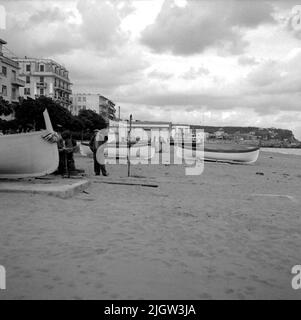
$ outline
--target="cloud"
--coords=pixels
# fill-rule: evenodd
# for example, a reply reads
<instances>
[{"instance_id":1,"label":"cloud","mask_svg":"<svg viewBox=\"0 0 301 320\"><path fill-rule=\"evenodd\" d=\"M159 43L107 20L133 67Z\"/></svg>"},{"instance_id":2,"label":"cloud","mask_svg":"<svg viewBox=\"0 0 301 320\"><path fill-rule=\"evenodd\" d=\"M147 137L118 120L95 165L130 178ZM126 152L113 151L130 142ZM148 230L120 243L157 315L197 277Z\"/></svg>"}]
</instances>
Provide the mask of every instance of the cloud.
<instances>
[{"instance_id":1,"label":"cloud","mask_svg":"<svg viewBox=\"0 0 301 320\"><path fill-rule=\"evenodd\" d=\"M240 56L238 59L238 63L242 66L253 66L258 64L259 63L254 57L244 56Z\"/></svg>"},{"instance_id":2,"label":"cloud","mask_svg":"<svg viewBox=\"0 0 301 320\"><path fill-rule=\"evenodd\" d=\"M301 76L300 72L301 66L301 49L295 49L287 55L287 57L281 60L277 61L270 60L266 61L259 65L254 69L250 72L247 78L247 84L251 85L250 91L258 92L258 89L262 93L273 95L284 94L299 94L301 91Z\"/></svg>"},{"instance_id":3,"label":"cloud","mask_svg":"<svg viewBox=\"0 0 301 320\"><path fill-rule=\"evenodd\" d=\"M123 48L122 50L114 55L104 56L98 55L98 52L89 52L81 50L77 50L68 55L68 69L71 71L70 76L75 84L73 90L98 93L96 92L104 91L111 94L114 88L118 87L139 81L143 75L143 72L149 65L142 57L140 52L133 52L127 48ZM63 56L59 56L60 60L66 60Z\"/></svg>"},{"instance_id":4,"label":"cloud","mask_svg":"<svg viewBox=\"0 0 301 320\"><path fill-rule=\"evenodd\" d=\"M82 23L79 30L81 36L84 40L86 46L98 49L103 50L121 45L126 39L126 35L122 33L120 26L121 20L119 16L115 6L109 2L103 1L84 0L80 0L77 5L77 8L82 18Z\"/></svg>"},{"instance_id":5,"label":"cloud","mask_svg":"<svg viewBox=\"0 0 301 320\"><path fill-rule=\"evenodd\" d=\"M174 76L172 75L174 74L170 73L159 71L155 69L155 70L150 71L147 75L150 79L151 78L162 80L167 80Z\"/></svg>"},{"instance_id":6,"label":"cloud","mask_svg":"<svg viewBox=\"0 0 301 320\"><path fill-rule=\"evenodd\" d=\"M58 7L55 7L49 10L45 10L38 11L29 17L28 22L28 26L30 29L32 25L37 25L46 23L65 22L67 17L67 14L63 13ZM72 14L72 12L69 12L68 15Z\"/></svg>"},{"instance_id":7,"label":"cloud","mask_svg":"<svg viewBox=\"0 0 301 320\"><path fill-rule=\"evenodd\" d=\"M68 21L73 14L71 10L59 7L57 2L44 4L46 5L42 7L35 7L34 3L28 3L28 7L23 7L25 3L21 2L13 2L7 7L8 17L7 29L4 32L4 36L8 41L9 47L19 56L44 57L48 57L54 54L64 53L70 51L81 44L82 40L78 33L78 27Z\"/></svg>"},{"instance_id":8,"label":"cloud","mask_svg":"<svg viewBox=\"0 0 301 320\"><path fill-rule=\"evenodd\" d=\"M233 1L188 1L186 6L182 7L176 6L173 0L166 0L154 24L147 26L143 32L141 38L141 43L147 46L156 53L169 52L175 55L181 55L186 56L201 53L211 47L222 47L232 54L239 54L243 52L247 45L243 38L242 33L242 28L253 28L265 23L273 23L274 21L271 15L273 9L270 4L263 2L246 0L241 2Z\"/></svg>"},{"instance_id":9,"label":"cloud","mask_svg":"<svg viewBox=\"0 0 301 320\"><path fill-rule=\"evenodd\" d=\"M206 77L210 73L208 69L204 67L202 67L196 68L192 67L182 75L182 78L188 80L193 80L198 78L204 75L206 75Z\"/></svg>"},{"instance_id":10,"label":"cloud","mask_svg":"<svg viewBox=\"0 0 301 320\"><path fill-rule=\"evenodd\" d=\"M41 2L34 1L25 6L24 1L14 1L6 6L8 14L7 30L4 31L4 37L9 40L9 45L18 56L51 56L70 52L76 49L94 50L101 54L114 51L127 42L127 34L120 29L121 17L125 16L131 12L130 2L115 2L88 0L81 0L77 1L45 1L43 6Z\"/></svg>"},{"instance_id":11,"label":"cloud","mask_svg":"<svg viewBox=\"0 0 301 320\"><path fill-rule=\"evenodd\" d=\"M286 23L286 27L288 31L294 35L297 39L301 39L301 6L300 4L292 7L292 9L288 16Z\"/></svg>"}]
</instances>

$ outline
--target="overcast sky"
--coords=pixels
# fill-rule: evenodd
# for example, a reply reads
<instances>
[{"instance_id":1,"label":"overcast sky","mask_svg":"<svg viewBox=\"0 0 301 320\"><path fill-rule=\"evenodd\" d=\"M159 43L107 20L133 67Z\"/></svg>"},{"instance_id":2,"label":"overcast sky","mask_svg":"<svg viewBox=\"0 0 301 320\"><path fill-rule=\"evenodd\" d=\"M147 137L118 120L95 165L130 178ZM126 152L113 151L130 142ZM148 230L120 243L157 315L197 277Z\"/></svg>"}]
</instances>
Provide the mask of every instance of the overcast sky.
<instances>
[{"instance_id":1,"label":"overcast sky","mask_svg":"<svg viewBox=\"0 0 301 320\"><path fill-rule=\"evenodd\" d=\"M135 119L148 120L161 120L208 125L231 125L277 127L291 129L301 140L301 28L298 1L252 1L154 0L122 1L88 0L30 1L14 0L0 1L7 11L7 30L0 30L0 38L7 40L9 49L20 56L51 58L63 64L69 70L74 92L101 93L121 107L121 115L125 118L132 112Z\"/></svg>"}]
</instances>

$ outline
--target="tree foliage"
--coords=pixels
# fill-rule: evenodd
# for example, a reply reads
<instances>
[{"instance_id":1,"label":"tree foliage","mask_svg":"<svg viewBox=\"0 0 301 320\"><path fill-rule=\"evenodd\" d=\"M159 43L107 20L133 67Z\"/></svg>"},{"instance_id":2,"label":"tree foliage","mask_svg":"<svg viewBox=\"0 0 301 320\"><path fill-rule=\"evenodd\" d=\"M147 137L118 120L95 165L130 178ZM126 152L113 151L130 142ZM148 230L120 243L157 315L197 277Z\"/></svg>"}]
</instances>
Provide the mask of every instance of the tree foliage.
<instances>
[{"instance_id":1,"label":"tree foliage","mask_svg":"<svg viewBox=\"0 0 301 320\"><path fill-rule=\"evenodd\" d=\"M108 125L103 117L95 112L91 110L81 110L77 118L83 123L83 127L87 130L88 129L91 131L97 129L102 129L108 126Z\"/></svg>"},{"instance_id":2,"label":"tree foliage","mask_svg":"<svg viewBox=\"0 0 301 320\"><path fill-rule=\"evenodd\" d=\"M66 129L71 130L82 130L82 123L77 119L66 109L51 99L46 97L40 97L35 100L31 99L23 100L20 104L15 107L15 117L19 124L23 127L30 125L34 127L37 130L45 129L45 124L43 116L43 111L47 108L54 129L58 129L58 125Z\"/></svg>"},{"instance_id":3,"label":"tree foliage","mask_svg":"<svg viewBox=\"0 0 301 320\"><path fill-rule=\"evenodd\" d=\"M5 101L1 96L0 99L0 116L5 115L3 116L8 116L12 114L14 110L12 105L9 102Z\"/></svg>"},{"instance_id":4,"label":"tree foliage","mask_svg":"<svg viewBox=\"0 0 301 320\"><path fill-rule=\"evenodd\" d=\"M0 118L0 129L5 131L11 129L15 130L20 129L25 130L29 128L31 129L40 130L45 129L45 124L43 114L44 110L47 108L54 130L69 130L80 136L82 132L91 132L95 129L101 129L107 126L107 124L104 118L91 110L81 110L78 116L73 116L70 111L65 108L58 103L47 97L40 97L34 100L30 98L21 100L18 104L12 105L0 98L0 115L6 116L14 113L15 119L10 121L2 120Z\"/></svg>"}]
</instances>

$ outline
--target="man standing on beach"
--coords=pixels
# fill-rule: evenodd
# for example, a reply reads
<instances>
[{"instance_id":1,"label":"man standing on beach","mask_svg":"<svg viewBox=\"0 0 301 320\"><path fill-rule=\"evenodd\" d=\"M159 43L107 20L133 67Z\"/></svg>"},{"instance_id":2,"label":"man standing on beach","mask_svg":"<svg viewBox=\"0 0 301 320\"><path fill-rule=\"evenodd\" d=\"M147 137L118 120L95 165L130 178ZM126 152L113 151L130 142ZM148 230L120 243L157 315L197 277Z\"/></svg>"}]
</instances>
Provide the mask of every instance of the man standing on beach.
<instances>
[{"instance_id":1,"label":"man standing on beach","mask_svg":"<svg viewBox=\"0 0 301 320\"><path fill-rule=\"evenodd\" d=\"M103 176L108 176L106 169L104 164L99 164L96 157L97 151L99 147L108 141L108 130L106 127L105 129L99 130L98 129L94 130L94 133L91 139L89 144L90 148L93 153L94 167L94 171L96 176L99 176L101 171Z\"/></svg>"}]
</instances>

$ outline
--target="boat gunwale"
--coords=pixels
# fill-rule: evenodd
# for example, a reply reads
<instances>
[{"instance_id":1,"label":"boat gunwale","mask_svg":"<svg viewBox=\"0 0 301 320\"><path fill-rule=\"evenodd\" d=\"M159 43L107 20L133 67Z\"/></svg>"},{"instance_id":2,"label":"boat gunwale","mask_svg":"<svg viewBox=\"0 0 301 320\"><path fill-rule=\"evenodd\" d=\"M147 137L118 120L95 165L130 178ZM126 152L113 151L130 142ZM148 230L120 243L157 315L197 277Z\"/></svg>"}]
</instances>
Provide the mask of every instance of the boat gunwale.
<instances>
[{"instance_id":1,"label":"boat gunwale","mask_svg":"<svg viewBox=\"0 0 301 320\"><path fill-rule=\"evenodd\" d=\"M44 130L31 132L26 133L22 133L10 134L2 135L1 134L0 139L3 138L14 138L30 136L37 135L47 132L48 132L45 128Z\"/></svg>"},{"instance_id":2,"label":"boat gunwale","mask_svg":"<svg viewBox=\"0 0 301 320\"><path fill-rule=\"evenodd\" d=\"M111 143L111 142L106 144L106 148L112 148L116 147L117 149L128 148L128 145L125 143ZM131 145L131 148L135 148L140 147L138 148L150 146L146 143L141 144L137 143L134 143L136 144ZM87 147L90 147L89 143L85 143L82 142L79 144ZM150 147L152 147L151 145Z\"/></svg>"},{"instance_id":3,"label":"boat gunwale","mask_svg":"<svg viewBox=\"0 0 301 320\"><path fill-rule=\"evenodd\" d=\"M245 145L244 147L247 149L242 149L238 150L234 149L224 149L226 150L218 149L214 149L205 146L203 149L202 147L200 151L204 150L204 152L221 153L235 153L233 154L240 153L249 153L254 152L260 150L260 147L255 147L254 145L251 149L251 146L248 150ZM177 145L178 148L180 148L188 150L195 150L191 148L191 146L184 146Z\"/></svg>"},{"instance_id":4,"label":"boat gunwale","mask_svg":"<svg viewBox=\"0 0 301 320\"><path fill-rule=\"evenodd\" d=\"M248 153L255 152L260 150L260 147L255 147L248 149L237 150L233 149L227 150L216 150L205 147L204 150L205 152L220 153Z\"/></svg>"}]
</instances>

